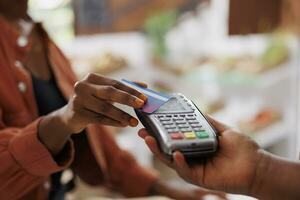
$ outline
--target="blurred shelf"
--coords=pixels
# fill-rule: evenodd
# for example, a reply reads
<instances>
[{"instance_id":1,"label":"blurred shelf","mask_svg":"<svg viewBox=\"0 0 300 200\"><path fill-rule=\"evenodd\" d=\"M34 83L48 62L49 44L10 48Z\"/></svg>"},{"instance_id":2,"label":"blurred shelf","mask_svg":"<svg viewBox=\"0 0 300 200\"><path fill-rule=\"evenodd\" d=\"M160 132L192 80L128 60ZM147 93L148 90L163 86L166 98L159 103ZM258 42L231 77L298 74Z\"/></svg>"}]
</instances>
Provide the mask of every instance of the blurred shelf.
<instances>
[{"instance_id":1,"label":"blurred shelf","mask_svg":"<svg viewBox=\"0 0 300 200\"><path fill-rule=\"evenodd\" d=\"M287 63L281 65L277 67L258 74L250 74L235 72L230 72L223 74L220 75L218 79L218 83L226 87L252 87L260 89L260 90L267 89L283 82L291 78L293 73L292 74L293 71L291 67L291 62L287 62Z\"/></svg>"},{"instance_id":2,"label":"blurred shelf","mask_svg":"<svg viewBox=\"0 0 300 200\"><path fill-rule=\"evenodd\" d=\"M259 90L257 91L267 90L273 87L276 87L282 83L292 80L295 74L293 69L294 61L290 60L270 70L256 74L248 74L240 72L229 72L219 73L213 69L209 70L200 68L192 70L182 75L177 75L161 69L153 67L152 69L156 76L153 77L164 77L163 81L171 83L177 83L176 86L180 85L180 87L189 88L193 88L193 91L197 90L197 88L200 88L204 85L209 85L214 84L218 85L223 88L232 90L233 89L246 89L244 88Z\"/></svg>"},{"instance_id":3,"label":"blurred shelf","mask_svg":"<svg viewBox=\"0 0 300 200\"><path fill-rule=\"evenodd\" d=\"M256 74L250 74L235 72L230 72L223 74L220 75L217 80L220 85L225 85L225 87L252 87L260 89L260 90L265 89L269 89L269 88L281 83L291 78L293 73L292 66L293 61L289 61L285 63L272 69Z\"/></svg>"},{"instance_id":4,"label":"blurred shelf","mask_svg":"<svg viewBox=\"0 0 300 200\"><path fill-rule=\"evenodd\" d=\"M265 128L258 132L251 135L258 144L263 148L267 148L279 142L289 138L289 128L285 122L281 121L278 122Z\"/></svg>"},{"instance_id":5,"label":"blurred shelf","mask_svg":"<svg viewBox=\"0 0 300 200\"><path fill-rule=\"evenodd\" d=\"M267 148L271 146L275 145L281 141L282 141L289 138L290 128L287 123L283 120L282 120L275 122L269 126L256 132L248 135L253 139L263 148ZM221 121L233 127L237 128L236 121L236 117L238 116L233 116L226 114L228 113L224 110L220 110L212 115L212 116Z\"/></svg>"},{"instance_id":6,"label":"blurred shelf","mask_svg":"<svg viewBox=\"0 0 300 200\"><path fill-rule=\"evenodd\" d=\"M293 71L291 67L290 68L291 62L289 62L272 70L270 70L264 73L260 78L260 83L261 81L260 87L266 89L272 86L282 82L292 77Z\"/></svg>"}]
</instances>

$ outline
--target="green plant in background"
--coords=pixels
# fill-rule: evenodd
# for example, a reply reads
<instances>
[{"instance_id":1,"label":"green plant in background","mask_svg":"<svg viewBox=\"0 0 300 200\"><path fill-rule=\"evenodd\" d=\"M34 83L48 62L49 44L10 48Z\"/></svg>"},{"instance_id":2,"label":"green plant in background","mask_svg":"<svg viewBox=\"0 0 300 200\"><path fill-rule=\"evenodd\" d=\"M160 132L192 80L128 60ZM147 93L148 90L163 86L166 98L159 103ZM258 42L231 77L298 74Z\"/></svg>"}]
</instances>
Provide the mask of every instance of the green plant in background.
<instances>
[{"instance_id":1,"label":"green plant in background","mask_svg":"<svg viewBox=\"0 0 300 200\"><path fill-rule=\"evenodd\" d=\"M167 50L165 40L167 34L170 29L175 25L178 15L178 13L174 10L168 10L166 11L162 11L151 16L145 21L144 29L147 36L151 42L153 46L152 50L155 58L162 59L163 59L167 52Z\"/></svg>"}]
</instances>

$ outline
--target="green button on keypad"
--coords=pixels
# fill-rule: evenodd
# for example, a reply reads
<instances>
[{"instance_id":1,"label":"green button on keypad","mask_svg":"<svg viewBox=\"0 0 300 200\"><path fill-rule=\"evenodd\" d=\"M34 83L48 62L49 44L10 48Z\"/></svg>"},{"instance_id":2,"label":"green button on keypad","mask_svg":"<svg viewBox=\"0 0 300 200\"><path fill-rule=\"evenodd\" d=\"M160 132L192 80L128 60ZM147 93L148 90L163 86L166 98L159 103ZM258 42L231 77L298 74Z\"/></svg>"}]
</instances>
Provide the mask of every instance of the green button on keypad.
<instances>
[{"instance_id":1,"label":"green button on keypad","mask_svg":"<svg viewBox=\"0 0 300 200\"><path fill-rule=\"evenodd\" d=\"M207 132L203 131L199 132L196 132L196 136L201 139L208 138L209 136L209 134Z\"/></svg>"}]
</instances>

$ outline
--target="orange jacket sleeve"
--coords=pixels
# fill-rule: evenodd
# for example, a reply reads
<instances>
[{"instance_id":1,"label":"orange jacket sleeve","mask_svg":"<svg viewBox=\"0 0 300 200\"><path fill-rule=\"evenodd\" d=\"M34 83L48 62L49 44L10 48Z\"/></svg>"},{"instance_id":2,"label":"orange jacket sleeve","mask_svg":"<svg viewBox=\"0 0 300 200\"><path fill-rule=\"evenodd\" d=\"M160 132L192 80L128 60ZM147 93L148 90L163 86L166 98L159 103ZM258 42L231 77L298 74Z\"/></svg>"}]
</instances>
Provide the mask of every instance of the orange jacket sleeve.
<instances>
[{"instance_id":1,"label":"orange jacket sleeve","mask_svg":"<svg viewBox=\"0 0 300 200\"><path fill-rule=\"evenodd\" d=\"M106 129L101 126L96 125L89 128L88 138L93 151L95 156L97 157L97 149L101 148L106 162L106 172L105 176L107 177L111 187L120 192L124 195L128 197L134 197L145 196L148 194L151 187L158 178L157 173L141 166L137 162L130 153L119 148L113 137Z\"/></svg>"},{"instance_id":2,"label":"orange jacket sleeve","mask_svg":"<svg viewBox=\"0 0 300 200\"><path fill-rule=\"evenodd\" d=\"M37 134L38 124L41 118L40 118L23 128L4 127L4 122L0 120L0 195L0 199L17 199L25 195L46 180L50 175L67 167L71 162L73 155L73 145L70 141L65 147L61 153L66 156L57 163L46 148L39 140ZM1 116L1 107L0 109L0 118Z\"/></svg>"}]
</instances>

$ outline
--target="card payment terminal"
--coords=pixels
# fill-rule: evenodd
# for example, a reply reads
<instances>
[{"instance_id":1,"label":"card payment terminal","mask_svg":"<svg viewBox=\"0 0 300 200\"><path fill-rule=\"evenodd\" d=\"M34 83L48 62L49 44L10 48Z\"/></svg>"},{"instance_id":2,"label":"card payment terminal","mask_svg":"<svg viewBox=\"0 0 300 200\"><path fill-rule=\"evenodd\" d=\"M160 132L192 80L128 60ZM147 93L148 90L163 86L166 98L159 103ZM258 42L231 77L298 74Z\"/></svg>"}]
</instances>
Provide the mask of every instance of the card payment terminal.
<instances>
[{"instance_id":1,"label":"card payment terminal","mask_svg":"<svg viewBox=\"0 0 300 200\"><path fill-rule=\"evenodd\" d=\"M217 133L197 107L188 99L184 95L177 93L171 95L171 99L153 113L149 114L137 109L135 111L138 117L149 133L156 138L162 151L167 157L171 157L173 152L178 151L182 152L187 157L206 157L216 152L217 151L218 143Z\"/></svg>"}]
</instances>

